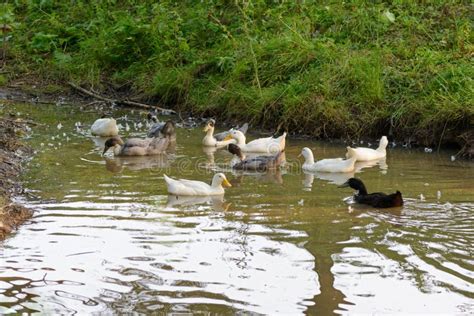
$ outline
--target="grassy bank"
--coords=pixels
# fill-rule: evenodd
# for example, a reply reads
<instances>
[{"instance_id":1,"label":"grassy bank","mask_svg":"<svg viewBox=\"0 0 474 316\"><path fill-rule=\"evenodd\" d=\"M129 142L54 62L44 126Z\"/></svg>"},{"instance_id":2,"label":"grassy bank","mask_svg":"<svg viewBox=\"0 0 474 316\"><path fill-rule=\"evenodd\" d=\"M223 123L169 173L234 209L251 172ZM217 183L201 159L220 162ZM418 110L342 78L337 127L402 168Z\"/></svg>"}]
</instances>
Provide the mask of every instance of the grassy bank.
<instances>
[{"instance_id":1,"label":"grassy bank","mask_svg":"<svg viewBox=\"0 0 474 316\"><path fill-rule=\"evenodd\" d=\"M426 1L419 5L409 0L375 4L364 1L289 1L282 3L271 1L161 1L158 5L153 1L40 1L20 1L2 6L3 21L12 27L7 43L9 79L19 74L34 73L45 79L61 83L69 80L89 86L98 91L126 91L141 99L188 111L230 119L250 120L252 124L272 128L282 128L319 137L356 137L390 134L396 139L430 145L455 141L474 124L473 51L469 1Z\"/></svg>"}]
</instances>

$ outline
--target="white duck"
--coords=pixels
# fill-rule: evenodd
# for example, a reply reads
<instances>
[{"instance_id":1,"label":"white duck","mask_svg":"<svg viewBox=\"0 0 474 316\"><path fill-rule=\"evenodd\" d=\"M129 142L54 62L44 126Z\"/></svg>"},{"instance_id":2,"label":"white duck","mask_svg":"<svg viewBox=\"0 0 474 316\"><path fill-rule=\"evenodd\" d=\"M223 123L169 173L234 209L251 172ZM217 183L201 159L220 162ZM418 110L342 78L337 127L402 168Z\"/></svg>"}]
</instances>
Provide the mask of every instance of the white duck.
<instances>
[{"instance_id":1,"label":"white duck","mask_svg":"<svg viewBox=\"0 0 474 316\"><path fill-rule=\"evenodd\" d=\"M361 147L354 148L348 147L347 148L346 158L355 157L357 161L367 161L374 160L386 157L386 148L388 144L388 140L386 136L382 136L380 140L378 148L376 149Z\"/></svg>"},{"instance_id":2,"label":"white duck","mask_svg":"<svg viewBox=\"0 0 474 316\"><path fill-rule=\"evenodd\" d=\"M117 136L119 131L116 122L116 120L112 118L102 118L98 119L92 124L91 129L91 134L95 136L108 137Z\"/></svg>"},{"instance_id":3,"label":"white duck","mask_svg":"<svg viewBox=\"0 0 474 316\"><path fill-rule=\"evenodd\" d=\"M351 158L345 160L341 158L325 159L314 162L314 157L310 148L304 147L302 150L301 154L305 159L302 169L307 171L328 172L343 173L350 172L354 172L355 166L356 158Z\"/></svg>"},{"instance_id":4,"label":"white duck","mask_svg":"<svg viewBox=\"0 0 474 316\"><path fill-rule=\"evenodd\" d=\"M204 182L192 180L180 179L176 180L164 175L164 177L167 187L169 193L175 195L197 196L220 195L224 194L224 190L223 185L229 187L233 186L228 182L226 176L222 173L216 173L213 178L211 185Z\"/></svg>"},{"instance_id":5,"label":"white duck","mask_svg":"<svg viewBox=\"0 0 474 316\"><path fill-rule=\"evenodd\" d=\"M206 125L203 131L206 132L206 136L203 138L202 143L204 146L213 147L222 147L226 146L230 144L234 144L237 142L233 139L227 139L220 141L217 140L214 136L214 130L215 126L214 120L209 120Z\"/></svg>"},{"instance_id":6,"label":"white duck","mask_svg":"<svg viewBox=\"0 0 474 316\"><path fill-rule=\"evenodd\" d=\"M254 140L246 144L246 138L244 134L237 130L233 130L227 138L231 137L237 141L236 145L240 147L241 151L246 152L254 152L269 153L280 152L285 149L286 141L286 132L281 135L280 137L274 138L273 137L261 138Z\"/></svg>"}]
</instances>

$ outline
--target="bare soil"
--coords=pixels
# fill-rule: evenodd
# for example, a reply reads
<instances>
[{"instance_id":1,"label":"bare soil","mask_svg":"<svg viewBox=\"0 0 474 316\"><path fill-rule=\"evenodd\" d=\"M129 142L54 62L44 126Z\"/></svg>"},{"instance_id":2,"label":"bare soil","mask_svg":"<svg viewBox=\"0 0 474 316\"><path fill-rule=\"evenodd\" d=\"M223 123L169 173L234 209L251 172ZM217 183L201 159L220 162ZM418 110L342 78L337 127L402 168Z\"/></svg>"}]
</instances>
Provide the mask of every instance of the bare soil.
<instances>
[{"instance_id":1,"label":"bare soil","mask_svg":"<svg viewBox=\"0 0 474 316\"><path fill-rule=\"evenodd\" d=\"M14 117L0 117L0 240L4 239L7 235L32 216L33 212L29 209L12 201L13 196L21 194L23 190L18 180L22 170L22 162L32 155L32 150L19 140L26 131L27 123Z\"/></svg>"}]
</instances>

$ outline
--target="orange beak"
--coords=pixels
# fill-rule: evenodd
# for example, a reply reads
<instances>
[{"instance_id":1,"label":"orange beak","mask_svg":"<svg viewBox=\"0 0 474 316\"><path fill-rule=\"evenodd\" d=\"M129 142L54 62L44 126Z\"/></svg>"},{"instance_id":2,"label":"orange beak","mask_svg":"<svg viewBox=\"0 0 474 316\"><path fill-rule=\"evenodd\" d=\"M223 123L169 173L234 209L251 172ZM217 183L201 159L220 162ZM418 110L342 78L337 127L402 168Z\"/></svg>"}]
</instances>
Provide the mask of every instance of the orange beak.
<instances>
[{"instance_id":1,"label":"orange beak","mask_svg":"<svg viewBox=\"0 0 474 316\"><path fill-rule=\"evenodd\" d=\"M232 187L231 183L226 179L224 179L222 183L225 187Z\"/></svg>"}]
</instances>

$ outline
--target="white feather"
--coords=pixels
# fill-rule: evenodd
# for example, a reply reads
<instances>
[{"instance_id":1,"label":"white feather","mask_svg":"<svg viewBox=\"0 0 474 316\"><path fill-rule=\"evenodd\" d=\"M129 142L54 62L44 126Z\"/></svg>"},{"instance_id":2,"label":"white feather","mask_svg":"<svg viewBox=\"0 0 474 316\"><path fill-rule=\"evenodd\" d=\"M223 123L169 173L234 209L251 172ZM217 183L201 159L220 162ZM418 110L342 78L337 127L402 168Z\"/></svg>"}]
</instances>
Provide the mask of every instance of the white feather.
<instances>
[{"instance_id":1,"label":"white feather","mask_svg":"<svg viewBox=\"0 0 474 316\"><path fill-rule=\"evenodd\" d=\"M169 193L175 195L197 196L218 195L224 194L224 189L221 184L228 181L223 173L218 173L213 176L212 184L210 185L204 182L200 181L181 179L172 179L165 175L164 177L167 187Z\"/></svg>"},{"instance_id":2,"label":"white feather","mask_svg":"<svg viewBox=\"0 0 474 316\"><path fill-rule=\"evenodd\" d=\"M386 157L386 148L388 144L387 136L382 136L379 143L379 147L377 149L373 149L364 147L359 147L355 148L347 147L346 158L350 158L355 157L357 161L367 161L374 160Z\"/></svg>"},{"instance_id":3,"label":"white feather","mask_svg":"<svg viewBox=\"0 0 474 316\"><path fill-rule=\"evenodd\" d=\"M111 118L100 118L102 119L98 119L92 124L91 129L91 134L97 136L106 137L117 136L118 134L118 128L115 119Z\"/></svg>"},{"instance_id":4,"label":"white feather","mask_svg":"<svg viewBox=\"0 0 474 316\"><path fill-rule=\"evenodd\" d=\"M345 159L339 158L325 159L314 162L314 157L312 151L306 147L302 149L302 154L305 158L305 162L302 167L304 169L302 170L322 172L341 173L351 172L354 171L356 159L354 158L343 160Z\"/></svg>"}]
</instances>

